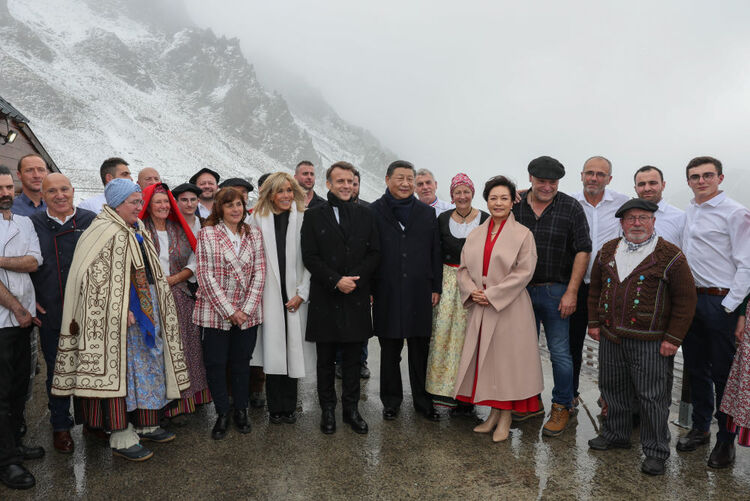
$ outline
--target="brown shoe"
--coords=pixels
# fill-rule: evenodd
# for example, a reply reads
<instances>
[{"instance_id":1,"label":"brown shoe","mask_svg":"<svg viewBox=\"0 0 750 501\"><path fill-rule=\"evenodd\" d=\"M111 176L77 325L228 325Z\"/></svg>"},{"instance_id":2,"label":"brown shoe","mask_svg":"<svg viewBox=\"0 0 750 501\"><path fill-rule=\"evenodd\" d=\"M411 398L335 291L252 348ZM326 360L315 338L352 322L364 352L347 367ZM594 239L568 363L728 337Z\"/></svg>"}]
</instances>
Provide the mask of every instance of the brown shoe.
<instances>
[{"instance_id":1,"label":"brown shoe","mask_svg":"<svg viewBox=\"0 0 750 501\"><path fill-rule=\"evenodd\" d=\"M53 445L56 451L67 454L74 452L74 443L70 433L67 429L63 431L53 431Z\"/></svg>"},{"instance_id":2,"label":"brown shoe","mask_svg":"<svg viewBox=\"0 0 750 501\"><path fill-rule=\"evenodd\" d=\"M549 419L543 428L543 435L553 437L560 435L568 426L571 420L571 415L568 409L564 405L553 403Z\"/></svg>"}]
</instances>

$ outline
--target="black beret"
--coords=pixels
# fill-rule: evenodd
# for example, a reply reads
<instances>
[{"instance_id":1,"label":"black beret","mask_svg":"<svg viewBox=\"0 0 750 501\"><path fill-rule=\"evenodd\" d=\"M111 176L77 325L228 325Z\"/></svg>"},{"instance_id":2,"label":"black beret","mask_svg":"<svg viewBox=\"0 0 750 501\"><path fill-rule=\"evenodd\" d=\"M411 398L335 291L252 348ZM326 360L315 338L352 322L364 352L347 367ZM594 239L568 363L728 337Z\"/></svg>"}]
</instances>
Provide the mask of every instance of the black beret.
<instances>
[{"instance_id":1,"label":"black beret","mask_svg":"<svg viewBox=\"0 0 750 501\"><path fill-rule=\"evenodd\" d=\"M181 194L187 192L191 192L200 197L202 190L195 185L191 183L184 183L171 190L174 197L177 198Z\"/></svg>"},{"instance_id":2,"label":"black beret","mask_svg":"<svg viewBox=\"0 0 750 501\"><path fill-rule=\"evenodd\" d=\"M220 180L220 177L218 173L208 168L203 168L201 169L189 179L189 183L194 184L196 184L196 182L199 176L203 174L208 173L212 175L216 180L218 184Z\"/></svg>"},{"instance_id":3,"label":"black beret","mask_svg":"<svg viewBox=\"0 0 750 501\"><path fill-rule=\"evenodd\" d=\"M557 160L548 156L542 156L532 160L528 166L528 170L529 174L535 177L543 179L550 179L554 180L562 178L565 174L564 166Z\"/></svg>"},{"instance_id":4,"label":"black beret","mask_svg":"<svg viewBox=\"0 0 750 501\"><path fill-rule=\"evenodd\" d=\"M260 188L264 182L272 173L264 173L259 177L257 181L259 189L261 189Z\"/></svg>"},{"instance_id":5,"label":"black beret","mask_svg":"<svg viewBox=\"0 0 750 501\"><path fill-rule=\"evenodd\" d=\"M247 189L248 192L250 192L254 189L251 183L244 179L240 178L229 178L221 183L219 186L220 188L231 187L241 187Z\"/></svg>"},{"instance_id":6,"label":"black beret","mask_svg":"<svg viewBox=\"0 0 750 501\"><path fill-rule=\"evenodd\" d=\"M615 217L622 218L628 210L635 209L639 209L651 212L655 212L659 209L658 205L650 201L638 198L633 198L626 202L619 208L615 214Z\"/></svg>"}]
</instances>

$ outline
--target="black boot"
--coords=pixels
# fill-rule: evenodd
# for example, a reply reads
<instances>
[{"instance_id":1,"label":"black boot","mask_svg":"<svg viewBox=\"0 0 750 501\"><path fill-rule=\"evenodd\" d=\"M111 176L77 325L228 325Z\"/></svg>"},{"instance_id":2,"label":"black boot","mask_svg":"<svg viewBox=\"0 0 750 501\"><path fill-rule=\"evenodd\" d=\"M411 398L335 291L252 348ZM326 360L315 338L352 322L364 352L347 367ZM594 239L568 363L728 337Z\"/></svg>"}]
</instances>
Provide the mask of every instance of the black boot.
<instances>
[{"instance_id":1,"label":"black boot","mask_svg":"<svg viewBox=\"0 0 750 501\"><path fill-rule=\"evenodd\" d=\"M212 435L211 435L214 440L220 440L226 437L229 419L228 414L218 414L217 419L212 431Z\"/></svg>"},{"instance_id":2,"label":"black boot","mask_svg":"<svg viewBox=\"0 0 750 501\"><path fill-rule=\"evenodd\" d=\"M363 419L358 411L359 410L355 408L348 411L344 411L343 416L343 421L348 424L349 424L353 431L359 434L364 434L368 433L368 426L364 419Z\"/></svg>"},{"instance_id":3,"label":"black boot","mask_svg":"<svg viewBox=\"0 0 750 501\"><path fill-rule=\"evenodd\" d=\"M0 482L13 489L29 489L35 485L35 479L31 473L22 465L18 464L12 464L0 467Z\"/></svg>"},{"instance_id":4,"label":"black boot","mask_svg":"<svg viewBox=\"0 0 750 501\"><path fill-rule=\"evenodd\" d=\"M320 426L321 431L325 434L331 434L335 433L336 429L335 415L334 408L325 408L322 410L322 414Z\"/></svg>"},{"instance_id":5,"label":"black boot","mask_svg":"<svg viewBox=\"0 0 750 501\"><path fill-rule=\"evenodd\" d=\"M239 432L245 434L250 433L251 429L250 423L248 419L248 413L247 409L240 409L234 411L234 421L237 428Z\"/></svg>"}]
</instances>

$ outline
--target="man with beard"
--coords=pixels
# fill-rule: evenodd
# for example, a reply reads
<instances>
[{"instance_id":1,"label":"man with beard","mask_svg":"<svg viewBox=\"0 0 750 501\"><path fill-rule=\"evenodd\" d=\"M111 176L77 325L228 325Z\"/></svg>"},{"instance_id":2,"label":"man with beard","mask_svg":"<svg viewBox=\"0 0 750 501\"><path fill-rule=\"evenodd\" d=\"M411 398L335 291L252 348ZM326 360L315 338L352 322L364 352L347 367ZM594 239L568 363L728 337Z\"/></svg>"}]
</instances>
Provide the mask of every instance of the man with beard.
<instances>
[{"instance_id":1,"label":"man with beard","mask_svg":"<svg viewBox=\"0 0 750 501\"><path fill-rule=\"evenodd\" d=\"M304 160L296 165L294 177L306 193L305 204L305 208L313 208L325 203L325 200L314 192L315 180L315 167L310 161Z\"/></svg>"},{"instance_id":2,"label":"man with beard","mask_svg":"<svg viewBox=\"0 0 750 501\"><path fill-rule=\"evenodd\" d=\"M11 211L15 214L29 217L37 212L43 212L46 208L42 195L42 183L48 172L46 162L37 154L30 154L24 156L18 161L17 174L22 186L22 193L14 199Z\"/></svg>"},{"instance_id":3,"label":"man with beard","mask_svg":"<svg viewBox=\"0 0 750 501\"><path fill-rule=\"evenodd\" d=\"M37 311L36 323L39 327L42 351L46 362L47 372L46 385L48 397L48 406L53 433L53 446L58 452L67 453L73 452L74 444L70 433L73 423L70 412L70 397L56 397L51 395L50 391L57 352L62 315L63 295L75 248L81 234L91 223L96 216L93 212L73 206L74 190L68 178L59 173L51 173L44 180L42 186L42 194L47 207L46 211L34 214L31 218L39 240L43 263L31 276L36 291Z\"/></svg>"},{"instance_id":4,"label":"man with beard","mask_svg":"<svg viewBox=\"0 0 750 501\"><path fill-rule=\"evenodd\" d=\"M659 209L655 203L640 199L632 199L617 210L615 217L620 218L623 237L608 241L594 260L589 297L589 335L600 342L599 359L599 383L603 398L608 404L608 414L598 437L589 441L590 448L597 450L630 447L632 401L638 400L641 418L640 437L645 459L640 467L643 472L652 475L664 475L666 460L670 454L669 410L671 403L674 355L686 334L695 311L696 299L695 287L687 260L679 248L656 235L654 229L654 213Z\"/></svg>"},{"instance_id":5,"label":"man with beard","mask_svg":"<svg viewBox=\"0 0 750 501\"><path fill-rule=\"evenodd\" d=\"M655 166L647 165L638 169L634 175L635 188L638 198L657 204L659 208L655 214L656 220L655 230L657 234L678 247L682 247L682 235L685 224L685 212L671 205L664 200L662 195L666 185L661 170Z\"/></svg>"},{"instance_id":6,"label":"man with beard","mask_svg":"<svg viewBox=\"0 0 750 501\"><path fill-rule=\"evenodd\" d=\"M619 236L621 229L615 213L624 203L628 201L629 197L608 188L612 178L612 163L603 156L595 156L585 160L581 174L583 190L572 195L582 206L588 223L592 245L592 257L600 250L603 244ZM575 312L570 316L570 351L573 362L573 376L574 404L578 404L579 394L578 390L584 343L587 331L588 317L587 300L592 266L594 260L590 259L578 293Z\"/></svg>"},{"instance_id":7,"label":"man with beard","mask_svg":"<svg viewBox=\"0 0 750 501\"><path fill-rule=\"evenodd\" d=\"M363 346L372 334L370 307L370 289L379 258L380 243L374 218L370 211L352 201L355 167L348 162L336 162L326 172L326 183L329 190L327 203L306 211L302 229L301 247L304 264L311 273L310 302L307 323L306 340L317 344L317 380L319 401L322 410L321 429L326 435L335 432L335 413L336 400L334 371L337 348L342 352L342 396L343 420L358 434L368 433L368 426L358 411L360 388L360 358Z\"/></svg>"},{"instance_id":8,"label":"man with beard","mask_svg":"<svg viewBox=\"0 0 750 501\"><path fill-rule=\"evenodd\" d=\"M210 214L213 206L214 197L219 188L218 185L220 178L219 174L211 169L204 167L190 178L189 183L197 186L202 191L199 197L198 212L199 217L206 219Z\"/></svg>"},{"instance_id":9,"label":"man with beard","mask_svg":"<svg viewBox=\"0 0 750 501\"><path fill-rule=\"evenodd\" d=\"M35 271L43 262L37 237L32 223L28 217L12 214L14 183L10 170L5 166L0 166L0 388L0 481L13 489L26 489L35 486L35 478L23 465L24 460L41 458L45 453L42 447L27 447L22 444L20 431L31 369L30 336L32 328L32 318L35 314L35 294L29 273Z\"/></svg>"}]
</instances>

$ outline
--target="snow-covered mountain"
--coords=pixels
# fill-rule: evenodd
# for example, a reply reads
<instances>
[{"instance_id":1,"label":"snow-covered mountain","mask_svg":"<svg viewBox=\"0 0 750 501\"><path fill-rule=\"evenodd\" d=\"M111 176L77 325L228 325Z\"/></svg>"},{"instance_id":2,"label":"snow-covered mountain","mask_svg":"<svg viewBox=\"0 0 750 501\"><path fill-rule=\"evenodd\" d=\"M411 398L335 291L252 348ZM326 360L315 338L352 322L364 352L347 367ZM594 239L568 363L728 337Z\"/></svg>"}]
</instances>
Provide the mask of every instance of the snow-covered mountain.
<instances>
[{"instance_id":1,"label":"snow-covered mountain","mask_svg":"<svg viewBox=\"0 0 750 501\"><path fill-rule=\"evenodd\" d=\"M297 86L288 100L280 86L271 91L259 82L254 67L244 56L237 40L217 36L210 30L195 28L179 0L0 0L0 94L25 114L61 170L72 179L79 197L101 190L97 168L103 159L113 155L126 158L135 172L148 165L158 169L167 183L178 185L203 166L213 167L225 177L257 178L261 173L293 168L299 160L311 160L319 167L318 178L322 184L323 168L337 160L349 160L362 170L362 198L372 199L380 195L385 166L396 157L368 132L342 120L315 90Z\"/></svg>"}]
</instances>

